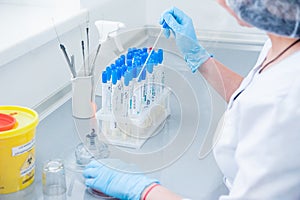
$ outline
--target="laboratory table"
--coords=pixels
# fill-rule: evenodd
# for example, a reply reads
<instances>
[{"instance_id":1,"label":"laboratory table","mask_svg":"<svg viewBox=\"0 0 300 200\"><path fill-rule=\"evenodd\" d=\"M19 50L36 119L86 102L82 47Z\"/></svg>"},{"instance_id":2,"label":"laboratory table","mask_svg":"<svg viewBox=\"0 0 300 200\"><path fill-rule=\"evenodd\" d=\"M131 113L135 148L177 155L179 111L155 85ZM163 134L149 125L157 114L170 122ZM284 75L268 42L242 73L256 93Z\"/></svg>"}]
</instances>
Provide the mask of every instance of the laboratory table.
<instances>
[{"instance_id":1,"label":"laboratory table","mask_svg":"<svg viewBox=\"0 0 300 200\"><path fill-rule=\"evenodd\" d=\"M201 143L200 137L195 137L195 139L184 153L163 166L147 173L147 175L159 179L163 185L183 196L193 199L218 199L219 194L226 193L226 189L222 183L222 176L217 167L212 152L205 157L200 159L199 154ZM64 159L68 153L73 151L76 145L81 142L76 120L72 115L72 102L69 100L58 108L39 123L36 132L36 169L35 180L33 184L27 188L21 191L6 195L0 195L1 200L21 199L28 200L43 200L41 179L42 171L42 165L46 160L59 158ZM66 168L67 186L67 199L78 200L82 199L86 200L93 199L97 199L87 191L80 173ZM161 140L159 134L151 138L153 144ZM147 144L152 142L147 141L143 147L147 148Z\"/></svg>"},{"instance_id":2,"label":"laboratory table","mask_svg":"<svg viewBox=\"0 0 300 200\"><path fill-rule=\"evenodd\" d=\"M201 76L196 76L189 71L183 59L177 55L172 51L166 51L165 65L169 66L166 81L166 86L172 89L173 93L170 98L171 114L168 118L162 130L148 139L144 145L139 149L132 149L110 145L108 147L110 153L109 158L120 159L128 163L135 163L147 176L156 178L160 180L161 184L182 196L188 198L195 200L217 200L219 196L228 192L224 184L222 175L215 161L209 144L212 142L213 134L226 105L218 100L219 97L213 92ZM84 140L85 134L93 128L92 126L98 126L94 118L90 120L81 120L73 117L72 112L72 99L69 99L46 117L39 124L36 131L36 138L35 181L30 187L18 192L6 195L0 195L1 200L21 199L24 200L43 200L42 187L42 166L45 161L58 158L68 161L74 154L75 147ZM97 199L88 192L84 184L84 180L80 172L73 169L70 165L66 165L67 195L67 200L88 200ZM236 50L232 55L241 54L241 56L236 56L239 60L238 64L249 65L248 61L249 55L257 56L257 52L241 51ZM222 58L222 56L227 59L232 51L222 50L215 52L216 57ZM98 96L96 99L97 108L101 108L101 98ZM97 130L97 134L101 135L101 131Z\"/></svg>"}]
</instances>

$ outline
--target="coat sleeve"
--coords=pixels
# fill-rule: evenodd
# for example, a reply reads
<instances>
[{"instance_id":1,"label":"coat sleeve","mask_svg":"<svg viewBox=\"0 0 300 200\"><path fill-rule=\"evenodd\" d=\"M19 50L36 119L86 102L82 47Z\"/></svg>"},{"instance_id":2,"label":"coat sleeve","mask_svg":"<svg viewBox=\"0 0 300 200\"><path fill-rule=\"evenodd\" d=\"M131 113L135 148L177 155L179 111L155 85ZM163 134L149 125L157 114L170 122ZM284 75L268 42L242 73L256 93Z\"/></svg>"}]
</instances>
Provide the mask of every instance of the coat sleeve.
<instances>
[{"instance_id":1,"label":"coat sleeve","mask_svg":"<svg viewBox=\"0 0 300 200\"><path fill-rule=\"evenodd\" d=\"M236 150L235 157L238 167L238 171L236 175L229 195L220 197L220 200L242 200L253 199L276 200L280 200L284 199L289 200L300 199L300 92L299 81L297 81L284 97L279 100L267 102L253 106L245 115L241 117L241 124L238 138L239 142Z\"/></svg>"}]
</instances>

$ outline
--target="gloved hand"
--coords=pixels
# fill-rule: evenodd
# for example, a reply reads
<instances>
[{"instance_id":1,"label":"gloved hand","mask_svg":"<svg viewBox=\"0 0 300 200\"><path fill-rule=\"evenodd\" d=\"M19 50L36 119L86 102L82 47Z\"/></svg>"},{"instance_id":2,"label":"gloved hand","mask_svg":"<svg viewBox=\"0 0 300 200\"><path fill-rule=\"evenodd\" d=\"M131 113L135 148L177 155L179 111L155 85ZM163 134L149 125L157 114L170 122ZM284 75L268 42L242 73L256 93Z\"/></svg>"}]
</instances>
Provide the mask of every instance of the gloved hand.
<instances>
[{"instance_id":1,"label":"gloved hand","mask_svg":"<svg viewBox=\"0 0 300 200\"><path fill-rule=\"evenodd\" d=\"M161 17L160 23L165 30L165 35L168 39L170 35L170 31L172 31L174 35L177 46L183 55L185 60L194 73L204 62L208 60L211 56L199 43L197 39L193 24L192 19L189 17L182 11L175 7L172 8L164 12Z\"/></svg>"},{"instance_id":2,"label":"gloved hand","mask_svg":"<svg viewBox=\"0 0 300 200\"><path fill-rule=\"evenodd\" d=\"M108 159L108 161L104 164L97 161L92 161L88 164L83 172L83 176L87 179L85 180L86 186L104 193L109 196L121 199L136 200L140 200L142 193L146 187L154 183L160 183L155 179L149 178L142 174L132 170L132 166L124 163L119 160L112 159Z\"/></svg>"}]
</instances>

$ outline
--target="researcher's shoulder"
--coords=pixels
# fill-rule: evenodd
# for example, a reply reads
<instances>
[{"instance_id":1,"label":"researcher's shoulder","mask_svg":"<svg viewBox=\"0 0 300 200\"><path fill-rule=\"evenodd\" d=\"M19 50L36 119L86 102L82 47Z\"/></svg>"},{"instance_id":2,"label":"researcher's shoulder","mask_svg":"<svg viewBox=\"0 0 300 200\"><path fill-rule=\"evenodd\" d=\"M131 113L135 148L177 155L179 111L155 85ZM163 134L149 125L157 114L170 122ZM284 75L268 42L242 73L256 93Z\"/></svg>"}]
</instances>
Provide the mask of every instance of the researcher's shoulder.
<instances>
[{"instance_id":1,"label":"researcher's shoulder","mask_svg":"<svg viewBox=\"0 0 300 200\"><path fill-rule=\"evenodd\" d=\"M286 70L291 70L291 72L294 72L294 76L295 76L299 77L300 69L300 50L299 50L295 52L294 52L286 58L283 60L286 61L282 63L286 66L284 66Z\"/></svg>"}]
</instances>

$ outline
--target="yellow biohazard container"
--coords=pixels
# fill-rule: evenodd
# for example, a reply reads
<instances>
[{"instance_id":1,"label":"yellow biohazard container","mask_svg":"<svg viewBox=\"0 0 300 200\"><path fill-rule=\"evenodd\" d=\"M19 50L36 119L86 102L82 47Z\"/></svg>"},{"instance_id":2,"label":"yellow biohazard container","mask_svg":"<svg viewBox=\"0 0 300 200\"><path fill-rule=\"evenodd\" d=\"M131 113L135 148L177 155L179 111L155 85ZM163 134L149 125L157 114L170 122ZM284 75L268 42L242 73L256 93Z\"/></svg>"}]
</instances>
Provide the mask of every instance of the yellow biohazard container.
<instances>
[{"instance_id":1,"label":"yellow biohazard container","mask_svg":"<svg viewBox=\"0 0 300 200\"><path fill-rule=\"evenodd\" d=\"M34 181L35 167L35 130L38 123L38 115L35 111L28 108L17 106L0 106L0 194L6 194L19 191L27 187Z\"/></svg>"}]
</instances>

